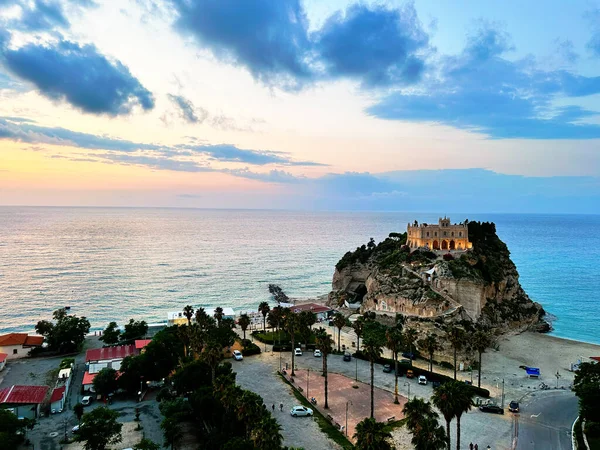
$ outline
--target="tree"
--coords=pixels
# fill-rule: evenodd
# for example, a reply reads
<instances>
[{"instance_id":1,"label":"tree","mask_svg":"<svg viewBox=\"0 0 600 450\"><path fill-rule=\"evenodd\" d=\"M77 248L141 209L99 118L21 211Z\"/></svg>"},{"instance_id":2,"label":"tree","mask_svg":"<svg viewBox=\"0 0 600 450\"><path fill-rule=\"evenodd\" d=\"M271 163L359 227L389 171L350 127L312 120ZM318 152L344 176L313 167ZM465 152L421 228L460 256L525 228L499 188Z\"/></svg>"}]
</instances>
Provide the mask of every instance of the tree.
<instances>
[{"instance_id":1,"label":"tree","mask_svg":"<svg viewBox=\"0 0 600 450\"><path fill-rule=\"evenodd\" d=\"M160 450L160 446L152 441L146 438L142 438L138 444L134 445L133 450Z\"/></svg>"},{"instance_id":2,"label":"tree","mask_svg":"<svg viewBox=\"0 0 600 450\"><path fill-rule=\"evenodd\" d=\"M105 330L102 332L102 336L98 339L105 343L110 345L118 343L121 332L118 328L117 323L113 321L109 323Z\"/></svg>"},{"instance_id":3,"label":"tree","mask_svg":"<svg viewBox=\"0 0 600 450\"><path fill-rule=\"evenodd\" d=\"M211 370L211 378L213 385L215 381L215 374L216 368L221 360L223 355L222 352L222 348L216 342L211 342L204 350L201 356L202 361L206 362L210 366Z\"/></svg>"},{"instance_id":4,"label":"tree","mask_svg":"<svg viewBox=\"0 0 600 450\"><path fill-rule=\"evenodd\" d=\"M334 325L338 330L338 352L342 351L341 350L340 345L340 340L341 330L346 324L346 319L343 314L342 314L338 312L334 314L333 321Z\"/></svg>"},{"instance_id":5,"label":"tree","mask_svg":"<svg viewBox=\"0 0 600 450\"><path fill-rule=\"evenodd\" d=\"M278 305L271 309L268 315L267 322L271 328L275 328L279 331L280 326L283 321L283 312L284 308Z\"/></svg>"},{"instance_id":6,"label":"tree","mask_svg":"<svg viewBox=\"0 0 600 450\"><path fill-rule=\"evenodd\" d=\"M441 348L436 335L432 333L428 333L428 334L425 338L418 341L418 346L428 354L429 358L429 371L433 373L433 357L435 352Z\"/></svg>"},{"instance_id":7,"label":"tree","mask_svg":"<svg viewBox=\"0 0 600 450\"><path fill-rule=\"evenodd\" d=\"M190 305L186 305L183 309L183 314L186 318L188 322L188 326L190 326L192 317L194 317L194 308Z\"/></svg>"},{"instance_id":8,"label":"tree","mask_svg":"<svg viewBox=\"0 0 600 450\"><path fill-rule=\"evenodd\" d=\"M19 420L17 416L8 410L0 408L0 441L2 444L2 448L8 450L17 450L23 440L23 436L21 433L26 423L25 421Z\"/></svg>"},{"instance_id":9,"label":"tree","mask_svg":"<svg viewBox=\"0 0 600 450\"><path fill-rule=\"evenodd\" d=\"M377 421L373 418L367 418L357 424L355 433L353 437L356 441L355 446L356 450L394 450L393 445L387 440L391 437L391 433L385 431L385 424Z\"/></svg>"},{"instance_id":10,"label":"tree","mask_svg":"<svg viewBox=\"0 0 600 450\"><path fill-rule=\"evenodd\" d=\"M116 444L120 442L122 438L121 434L122 424L117 422L117 418L119 417L119 413L104 407L99 407L83 415L81 425L78 432L75 437L77 442L84 442L84 450L105 450L107 446Z\"/></svg>"},{"instance_id":11,"label":"tree","mask_svg":"<svg viewBox=\"0 0 600 450\"><path fill-rule=\"evenodd\" d=\"M81 423L81 419L84 413L84 405L78 402L78 403L74 405L73 410L73 411L77 418L79 424Z\"/></svg>"},{"instance_id":12,"label":"tree","mask_svg":"<svg viewBox=\"0 0 600 450\"><path fill-rule=\"evenodd\" d=\"M328 407L328 376L327 359L332 349L333 341L331 337L324 328L321 327L317 330L316 335L316 347L321 351L322 355L323 370L324 382L324 393L325 399L324 408L327 409Z\"/></svg>"},{"instance_id":13,"label":"tree","mask_svg":"<svg viewBox=\"0 0 600 450\"><path fill-rule=\"evenodd\" d=\"M370 385L371 393L371 406L370 417L374 418L374 364L381 356L383 350L383 346L385 342L385 326L378 322L372 321L365 326L365 330L363 342L363 352L370 362L370 367L371 381Z\"/></svg>"},{"instance_id":14,"label":"tree","mask_svg":"<svg viewBox=\"0 0 600 450\"><path fill-rule=\"evenodd\" d=\"M451 448L450 439L450 424L453 418L457 418L457 450L460 450L460 419L463 413L471 409L471 391L467 385L459 381L453 381L447 382L435 389L432 400L434 404L440 411L444 417L446 422L446 433L448 437L448 450Z\"/></svg>"},{"instance_id":15,"label":"tree","mask_svg":"<svg viewBox=\"0 0 600 450\"><path fill-rule=\"evenodd\" d=\"M386 344L387 348L391 350L393 355L394 363L395 378L394 401L395 405L399 403L398 396L398 354L401 350L403 335L400 329L396 327L391 327L386 332Z\"/></svg>"},{"instance_id":16,"label":"tree","mask_svg":"<svg viewBox=\"0 0 600 450\"><path fill-rule=\"evenodd\" d=\"M403 408L404 419L402 421L402 425L407 427L413 436L411 442L416 450L444 450L447 446L447 437L443 427L439 426L438 421L438 414L433 410L430 402L426 402L420 398L414 398L406 403Z\"/></svg>"},{"instance_id":17,"label":"tree","mask_svg":"<svg viewBox=\"0 0 600 450\"><path fill-rule=\"evenodd\" d=\"M117 373L115 369L109 368L104 368L98 372L94 378L93 383L94 389L96 392L104 397L106 397L110 394L115 392L118 388L117 377Z\"/></svg>"},{"instance_id":18,"label":"tree","mask_svg":"<svg viewBox=\"0 0 600 450\"><path fill-rule=\"evenodd\" d=\"M121 335L121 342L129 342L138 339L142 339L147 334L148 328L147 322L143 320L139 321L135 321L134 319L130 319L128 323L124 327L124 331Z\"/></svg>"},{"instance_id":19,"label":"tree","mask_svg":"<svg viewBox=\"0 0 600 450\"><path fill-rule=\"evenodd\" d=\"M363 316L359 316L354 322L352 326L357 337L357 351L360 351L360 337L362 336L363 332L364 324L365 320Z\"/></svg>"},{"instance_id":20,"label":"tree","mask_svg":"<svg viewBox=\"0 0 600 450\"><path fill-rule=\"evenodd\" d=\"M581 418L586 420L588 424L586 428L593 429L597 427L589 426L589 424L600 424L600 412L598 406L600 403L600 363L582 363L579 367L579 371L576 373L573 385L573 389L579 400L579 408Z\"/></svg>"},{"instance_id":21,"label":"tree","mask_svg":"<svg viewBox=\"0 0 600 450\"><path fill-rule=\"evenodd\" d=\"M214 317L217 323L217 327L219 327L221 326L221 322L223 319L224 314L223 309L222 307L216 307L214 311Z\"/></svg>"},{"instance_id":22,"label":"tree","mask_svg":"<svg viewBox=\"0 0 600 450\"><path fill-rule=\"evenodd\" d=\"M478 366L478 387L481 387L482 356L482 354L491 343L491 338L488 332L480 329L474 332L471 338L471 344L472 348L478 352L479 359Z\"/></svg>"},{"instance_id":23,"label":"tree","mask_svg":"<svg viewBox=\"0 0 600 450\"><path fill-rule=\"evenodd\" d=\"M465 343L465 334L464 330L460 328L455 326L450 326L446 331L446 336L447 340L451 343L453 350L454 376L455 381L457 377L457 352L462 349Z\"/></svg>"},{"instance_id":24,"label":"tree","mask_svg":"<svg viewBox=\"0 0 600 450\"><path fill-rule=\"evenodd\" d=\"M263 331L267 330L266 329L266 317L269 313L270 309L268 303L263 301L259 305L258 310L263 316Z\"/></svg>"},{"instance_id":25,"label":"tree","mask_svg":"<svg viewBox=\"0 0 600 450\"><path fill-rule=\"evenodd\" d=\"M288 333L290 337L292 346L292 370L291 375L294 376L295 374L295 351L294 353L295 345L295 335L298 330L301 326L299 316L295 313L288 309L286 309L285 316L285 329Z\"/></svg>"},{"instance_id":26,"label":"tree","mask_svg":"<svg viewBox=\"0 0 600 450\"><path fill-rule=\"evenodd\" d=\"M414 343L418 335L417 331L413 328L406 328L403 333L403 337L405 346L409 348L409 353L411 354L410 361L411 366L412 366L413 356L413 349Z\"/></svg>"},{"instance_id":27,"label":"tree","mask_svg":"<svg viewBox=\"0 0 600 450\"><path fill-rule=\"evenodd\" d=\"M404 326L405 326L407 321L406 316L400 313L396 313L395 320L395 326L401 330L403 330Z\"/></svg>"},{"instance_id":28,"label":"tree","mask_svg":"<svg viewBox=\"0 0 600 450\"><path fill-rule=\"evenodd\" d=\"M163 433L165 440L165 447L169 447L173 450L176 446L181 440L183 436L183 432L182 432L179 419L176 417L168 417L162 420L160 427L163 431Z\"/></svg>"},{"instance_id":29,"label":"tree","mask_svg":"<svg viewBox=\"0 0 600 450\"><path fill-rule=\"evenodd\" d=\"M242 330L243 332L243 338L245 341L246 337L246 331L248 328L251 322L249 316L246 314L242 314L238 320L238 324Z\"/></svg>"},{"instance_id":30,"label":"tree","mask_svg":"<svg viewBox=\"0 0 600 450\"><path fill-rule=\"evenodd\" d=\"M35 328L37 332L45 337L49 349L62 353L71 353L77 351L85 339L85 336L89 333L90 325L89 321L84 317L80 318L74 315L68 315L65 309L61 308L53 312L53 318L55 323L43 320L38 322Z\"/></svg>"},{"instance_id":31,"label":"tree","mask_svg":"<svg viewBox=\"0 0 600 450\"><path fill-rule=\"evenodd\" d=\"M280 450L283 437L281 434L281 428L276 419L269 414L265 414L258 424L253 427L250 438L254 445L254 448L258 450Z\"/></svg>"}]
</instances>

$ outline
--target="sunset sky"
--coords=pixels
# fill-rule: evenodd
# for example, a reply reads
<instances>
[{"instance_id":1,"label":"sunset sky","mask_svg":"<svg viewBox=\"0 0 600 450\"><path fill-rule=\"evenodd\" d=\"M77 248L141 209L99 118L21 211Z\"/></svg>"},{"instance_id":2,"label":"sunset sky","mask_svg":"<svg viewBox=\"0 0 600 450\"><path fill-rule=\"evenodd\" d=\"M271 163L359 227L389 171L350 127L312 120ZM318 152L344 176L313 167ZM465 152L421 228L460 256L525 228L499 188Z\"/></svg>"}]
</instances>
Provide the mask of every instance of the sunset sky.
<instances>
[{"instance_id":1,"label":"sunset sky","mask_svg":"<svg viewBox=\"0 0 600 450\"><path fill-rule=\"evenodd\" d=\"M479 0L362 2L331 0L0 0L0 205L149 206L306 209L537 212L598 212L600 203L600 2L586 0L567 2L557 0L485 2Z\"/></svg>"}]
</instances>

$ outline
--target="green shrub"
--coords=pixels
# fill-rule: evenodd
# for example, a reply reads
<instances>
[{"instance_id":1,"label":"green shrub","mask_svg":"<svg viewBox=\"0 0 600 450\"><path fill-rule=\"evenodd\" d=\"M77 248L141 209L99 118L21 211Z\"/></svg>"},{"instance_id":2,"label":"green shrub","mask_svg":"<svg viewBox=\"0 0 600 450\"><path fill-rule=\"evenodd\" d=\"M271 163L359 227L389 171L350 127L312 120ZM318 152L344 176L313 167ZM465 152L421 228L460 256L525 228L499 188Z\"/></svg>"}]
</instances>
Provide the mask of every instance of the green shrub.
<instances>
[{"instance_id":1,"label":"green shrub","mask_svg":"<svg viewBox=\"0 0 600 450\"><path fill-rule=\"evenodd\" d=\"M262 353L259 347L248 339L246 339L241 341L243 346L242 355L245 356L249 356Z\"/></svg>"}]
</instances>

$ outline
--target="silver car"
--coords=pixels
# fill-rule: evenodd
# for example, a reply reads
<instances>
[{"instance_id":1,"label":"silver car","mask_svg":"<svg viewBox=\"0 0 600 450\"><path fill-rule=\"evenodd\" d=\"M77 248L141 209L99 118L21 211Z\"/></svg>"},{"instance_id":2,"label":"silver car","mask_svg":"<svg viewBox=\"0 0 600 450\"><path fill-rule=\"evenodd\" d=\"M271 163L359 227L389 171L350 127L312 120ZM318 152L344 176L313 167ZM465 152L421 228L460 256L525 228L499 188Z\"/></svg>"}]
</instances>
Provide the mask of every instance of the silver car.
<instances>
[{"instance_id":1,"label":"silver car","mask_svg":"<svg viewBox=\"0 0 600 450\"><path fill-rule=\"evenodd\" d=\"M295 417L302 416L312 416L313 414L313 410L309 408L302 406L294 406L290 411L291 416Z\"/></svg>"}]
</instances>

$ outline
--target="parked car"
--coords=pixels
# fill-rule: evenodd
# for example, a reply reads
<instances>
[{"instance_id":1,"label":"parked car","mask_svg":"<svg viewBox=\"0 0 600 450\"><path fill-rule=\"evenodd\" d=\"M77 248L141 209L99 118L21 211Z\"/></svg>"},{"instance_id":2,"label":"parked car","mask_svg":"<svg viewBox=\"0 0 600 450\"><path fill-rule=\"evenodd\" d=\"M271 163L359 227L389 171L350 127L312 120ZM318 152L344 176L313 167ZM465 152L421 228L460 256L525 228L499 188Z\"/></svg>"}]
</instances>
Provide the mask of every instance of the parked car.
<instances>
[{"instance_id":1,"label":"parked car","mask_svg":"<svg viewBox=\"0 0 600 450\"><path fill-rule=\"evenodd\" d=\"M315 358L316 357L322 357L322 353L321 350L317 349L315 349L313 354Z\"/></svg>"},{"instance_id":2,"label":"parked car","mask_svg":"<svg viewBox=\"0 0 600 450\"><path fill-rule=\"evenodd\" d=\"M418 378L418 384L423 385L427 385L427 379L424 375L420 375Z\"/></svg>"},{"instance_id":3,"label":"parked car","mask_svg":"<svg viewBox=\"0 0 600 450\"><path fill-rule=\"evenodd\" d=\"M407 370L406 375L407 378L414 378L414 374L413 370L409 370L411 369Z\"/></svg>"},{"instance_id":4,"label":"parked car","mask_svg":"<svg viewBox=\"0 0 600 450\"><path fill-rule=\"evenodd\" d=\"M80 427L84 425L82 422L80 425L75 425L71 430L72 433L78 433L80 429Z\"/></svg>"},{"instance_id":5,"label":"parked car","mask_svg":"<svg viewBox=\"0 0 600 450\"><path fill-rule=\"evenodd\" d=\"M439 381L433 381L432 384L432 386L434 389L440 386L441 386L441 382Z\"/></svg>"},{"instance_id":6,"label":"parked car","mask_svg":"<svg viewBox=\"0 0 600 450\"><path fill-rule=\"evenodd\" d=\"M241 352L238 350L234 350L233 353L233 358L238 361L239 361L243 360L243 356Z\"/></svg>"},{"instance_id":7,"label":"parked car","mask_svg":"<svg viewBox=\"0 0 600 450\"><path fill-rule=\"evenodd\" d=\"M302 416L312 416L313 414L313 410L309 408L302 406L295 406L291 408L290 412L291 416L295 417Z\"/></svg>"},{"instance_id":8,"label":"parked car","mask_svg":"<svg viewBox=\"0 0 600 450\"><path fill-rule=\"evenodd\" d=\"M391 373L392 371L392 366L388 364L385 364L383 367L383 372L386 373Z\"/></svg>"},{"instance_id":9,"label":"parked car","mask_svg":"<svg viewBox=\"0 0 600 450\"><path fill-rule=\"evenodd\" d=\"M302 352L301 348L296 348L294 351L294 355L297 356L302 356L303 353Z\"/></svg>"},{"instance_id":10,"label":"parked car","mask_svg":"<svg viewBox=\"0 0 600 450\"><path fill-rule=\"evenodd\" d=\"M90 405L92 401L92 397L90 396L84 396L81 400L81 404L85 406L86 406Z\"/></svg>"},{"instance_id":11,"label":"parked car","mask_svg":"<svg viewBox=\"0 0 600 450\"><path fill-rule=\"evenodd\" d=\"M504 414L504 409L496 405L492 404L487 404L479 406L479 410L483 412L495 413L500 414Z\"/></svg>"},{"instance_id":12,"label":"parked car","mask_svg":"<svg viewBox=\"0 0 600 450\"><path fill-rule=\"evenodd\" d=\"M414 360L415 358L415 357L414 353L407 352L403 352L405 353L402 353L402 357L410 360Z\"/></svg>"},{"instance_id":13,"label":"parked car","mask_svg":"<svg viewBox=\"0 0 600 450\"><path fill-rule=\"evenodd\" d=\"M347 353L344 353L343 357L343 361L347 361L345 362L351 361L351 354L346 352Z\"/></svg>"},{"instance_id":14,"label":"parked car","mask_svg":"<svg viewBox=\"0 0 600 450\"><path fill-rule=\"evenodd\" d=\"M515 412L515 413L520 411L519 406L519 402L515 401L511 401L509 405L509 411L511 412Z\"/></svg>"}]
</instances>

